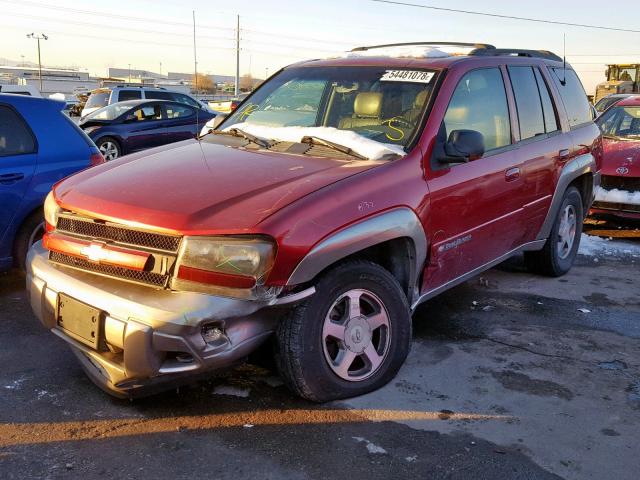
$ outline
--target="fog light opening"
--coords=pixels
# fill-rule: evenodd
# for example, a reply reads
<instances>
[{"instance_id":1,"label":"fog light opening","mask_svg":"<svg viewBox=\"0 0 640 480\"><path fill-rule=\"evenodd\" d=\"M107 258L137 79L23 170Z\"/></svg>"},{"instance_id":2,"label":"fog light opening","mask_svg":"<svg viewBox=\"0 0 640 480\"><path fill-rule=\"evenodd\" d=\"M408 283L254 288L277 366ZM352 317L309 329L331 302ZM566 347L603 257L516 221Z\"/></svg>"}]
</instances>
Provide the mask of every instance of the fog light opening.
<instances>
[{"instance_id":1,"label":"fog light opening","mask_svg":"<svg viewBox=\"0 0 640 480\"><path fill-rule=\"evenodd\" d=\"M217 344L220 340L224 338L224 333L222 329L218 326L214 324L210 324L202 326L201 334L205 343L212 344Z\"/></svg>"},{"instance_id":2,"label":"fog light opening","mask_svg":"<svg viewBox=\"0 0 640 480\"><path fill-rule=\"evenodd\" d=\"M176 361L180 363L192 363L194 362L194 358L191 354L185 353L177 353L175 357Z\"/></svg>"}]
</instances>

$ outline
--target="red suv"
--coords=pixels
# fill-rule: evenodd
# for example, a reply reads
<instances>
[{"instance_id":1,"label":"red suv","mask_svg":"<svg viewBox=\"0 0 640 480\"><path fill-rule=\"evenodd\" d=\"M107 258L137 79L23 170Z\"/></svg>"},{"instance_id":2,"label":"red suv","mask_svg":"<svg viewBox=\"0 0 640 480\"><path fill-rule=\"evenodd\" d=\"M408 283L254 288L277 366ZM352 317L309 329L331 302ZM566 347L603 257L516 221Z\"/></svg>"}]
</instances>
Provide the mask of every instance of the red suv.
<instances>
[{"instance_id":1,"label":"red suv","mask_svg":"<svg viewBox=\"0 0 640 480\"><path fill-rule=\"evenodd\" d=\"M488 45L423 43L359 48L339 58L303 62L282 69L245 100L219 127L201 138L134 154L80 173L57 184L46 201L47 235L30 250L28 281L32 307L44 325L69 344L90 377L105 390L120 397L147 394L235 364L273 336L279 372L292 391L308 399L322 401L358 395L380 387L393 378L411 349L412 313L424 301L522 251L532 270L558 277L569 270L576 255L585 213L590 209L602 159L601 137L577 74L551 52L501 49Z\"/></svg>"}]
</instances>

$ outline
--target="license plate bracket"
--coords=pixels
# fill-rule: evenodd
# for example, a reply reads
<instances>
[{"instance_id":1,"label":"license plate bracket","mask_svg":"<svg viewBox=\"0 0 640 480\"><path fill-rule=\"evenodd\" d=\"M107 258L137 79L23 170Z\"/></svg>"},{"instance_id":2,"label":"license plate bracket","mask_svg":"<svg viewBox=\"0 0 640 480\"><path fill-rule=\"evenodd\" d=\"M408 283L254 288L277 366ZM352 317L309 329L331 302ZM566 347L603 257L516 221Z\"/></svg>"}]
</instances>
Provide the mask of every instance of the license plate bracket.
<instances>
[{"instance_id":1,"label":"license plate bracket","mask_svg":"<svg viewBox=\"0 0 640 480\"><path fill-rule=\"evenodd\" d=\"M74 339L97 350L98 350L103 338L105 312L98 309L73 298L67 295L61 293L58 298L57 325L68 335Z\"/></svg>"}]
</instances>

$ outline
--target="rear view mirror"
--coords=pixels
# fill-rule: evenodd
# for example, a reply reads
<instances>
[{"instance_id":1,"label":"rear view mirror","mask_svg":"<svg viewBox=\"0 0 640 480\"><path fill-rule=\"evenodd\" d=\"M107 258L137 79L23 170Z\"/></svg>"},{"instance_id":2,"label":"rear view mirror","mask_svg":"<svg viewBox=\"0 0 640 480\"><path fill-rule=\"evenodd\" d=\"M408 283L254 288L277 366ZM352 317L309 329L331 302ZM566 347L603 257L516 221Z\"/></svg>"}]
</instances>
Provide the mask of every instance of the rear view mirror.
<instances>
[{"instance_id":1,"label":"rear view mirror","mask_svg":"<svg viewBox=\"0 0 640 480\"><path fill-rule=\"evenodd\" d=\"M438 159L440 163L450 164L465 163L482 157L485 151L484 138L481 133L473 130L455 130L450 133L448 141L444 145L444 156Z\"/></svg>"}]
</instances>

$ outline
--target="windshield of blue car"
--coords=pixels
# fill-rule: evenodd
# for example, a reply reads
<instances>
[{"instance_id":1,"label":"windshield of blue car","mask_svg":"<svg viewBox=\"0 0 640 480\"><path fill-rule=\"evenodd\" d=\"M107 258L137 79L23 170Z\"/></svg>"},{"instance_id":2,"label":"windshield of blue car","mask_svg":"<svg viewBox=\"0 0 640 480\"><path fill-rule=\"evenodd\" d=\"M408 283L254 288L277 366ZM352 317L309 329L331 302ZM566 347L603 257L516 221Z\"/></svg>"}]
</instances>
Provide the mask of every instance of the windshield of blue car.
<instances>
[{"instance_id":1,"label":"windshield of blue car","mask_svg":"<svg viewBox=\"0 0 640 480\"><path fill-rule=\"evenodd\" d=\"M625 139L640 139L640 107L628 107L621 106L614 107L606 111L602 116L597 119L597 123L605 137L611 137Z\"/></svg>"},{"instance_id":2,"label":"windshield of blue car","mask_svg":"<svg viewBox=\"0 0 640 480\"><path fill-rule=\"evenodd\" d=\"M84 118L87 120L113 120L117 118L128 111L132 109L131 105L115 103L108 106L102 108L91 113Z\"/></svg>"},{"instance_id":3,"label":"windshield of blue car","mask_svg":"<svg viewBox=\"0 0 640 480\"><path fill-rule=\"evenodd\" d=\"M399 152L410 142L419 127L433 87L435 71L420 69L394 69L382 67L338 67L302 67L286 69L270 79L263 85L223 122L220 128L229 130L234 127L257 136L271 140L289 140L299 134L319 137L341 143L355 133L360 137L394 147Z\"/></svg>"}]
</instances>

